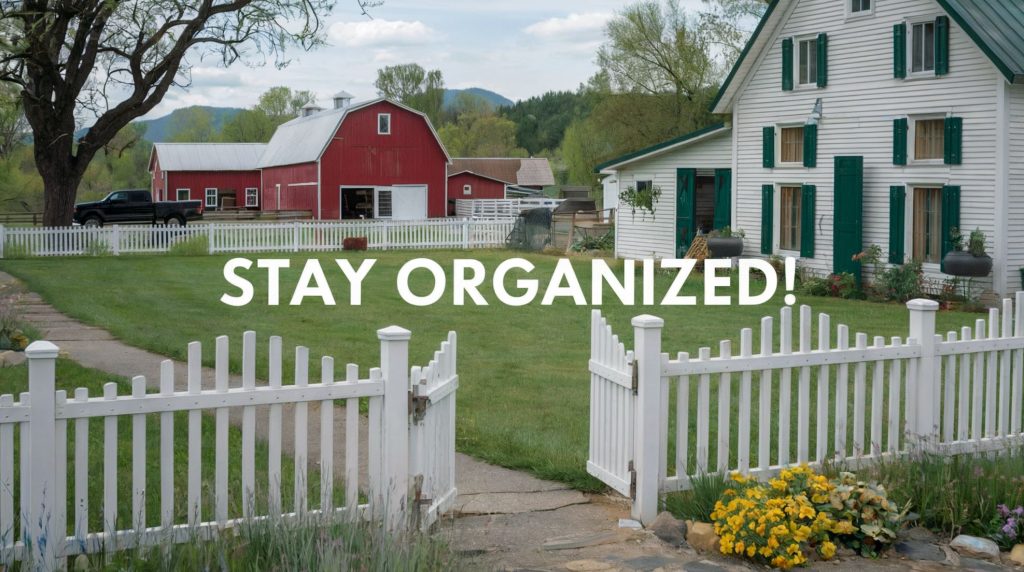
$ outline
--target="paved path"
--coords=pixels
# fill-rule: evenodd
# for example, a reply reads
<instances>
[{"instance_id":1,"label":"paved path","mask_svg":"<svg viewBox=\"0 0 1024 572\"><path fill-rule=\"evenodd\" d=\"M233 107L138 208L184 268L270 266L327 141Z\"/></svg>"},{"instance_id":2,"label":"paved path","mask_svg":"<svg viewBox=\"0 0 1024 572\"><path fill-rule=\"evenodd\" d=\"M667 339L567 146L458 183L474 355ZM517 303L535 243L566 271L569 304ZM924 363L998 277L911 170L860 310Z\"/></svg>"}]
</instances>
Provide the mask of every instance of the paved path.
<instances>
[{"instance_id":1,"label":"paved path","mask_svg":"<svg viewBox=\"0 0 1024 572\"><path fill-rule=\"evenodd\" d=\"M456 471L458 498L453 514L442 522L441 532L465 558L468 568L513 570L687 570L691 572L750 569L739 562L714 555L700 555L688 548L675 548L661 542L649 532L619 528L618 520L630 516L625 499L604 495L586 495L555 482L542 480L527 474L493 466L457 452ZM75 361L84 366L127 378L143 374L151 385L158 382L160 363L169 358L122 343L105 330L81 323L59 312L34 293L21 294L22 316ZM310 403L308 437L311 465L319 455L319 404ZM345 409L335 407L335 467L344 467ZM294 445L289 427L290 410L285 408L281 451L290 456ZM366 418L360 422L360 466L366 468ZM174 361L176 389L185 389L185 363ZM266 411L257 411L257 433L264 439ZM203 388L213 388L213 369L203 368ZM0 284L19 284L16 279L0 270ZM231 387L241 386L240 376L231 376ZM231 423L240 424L240 413L232 411ZM359 480L366 482L365 469Z\"/></svg>"}]
</instances>

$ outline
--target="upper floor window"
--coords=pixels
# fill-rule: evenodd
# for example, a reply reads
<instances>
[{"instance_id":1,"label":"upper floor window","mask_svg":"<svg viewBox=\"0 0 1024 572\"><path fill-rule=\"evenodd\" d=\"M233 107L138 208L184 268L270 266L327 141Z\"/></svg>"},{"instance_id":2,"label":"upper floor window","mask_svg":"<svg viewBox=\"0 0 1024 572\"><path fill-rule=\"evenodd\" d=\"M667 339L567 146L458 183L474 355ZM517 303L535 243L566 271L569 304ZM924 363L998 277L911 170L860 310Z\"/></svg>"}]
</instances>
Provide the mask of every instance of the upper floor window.
<instances>
[{"instance_id":1,"label":"upper floor window","mask_svg":"<svg viewBox=\"0 0 1024 572\"><path fill-rule=\"evenodd\" d=\"M872 0L847 0L849 3L850 14L863 14L872 12L873 7L872 4Z\"/></svg>"},{"instance_id":2,"label":"upper floor window","mask_svg":"<svg viewBox=\"0 0 1024 572\"><path fill-rule=\"evenodd\" d=\"M816 37L798 41L799 62L798 85L802 86L807 85L816 85L818 81L817 60L818 41Z\"/></svg>"},{"instance_id":3,"label":"upper floor window","mask_svg":"<svg viewBox=\"0 0 1024 572\"><path fill-rule=\"evenodd\" d=\"M781 164L801 165L803 163L804 147L804 125L784 127L780 128L780 144L779 155Z\"/></svg>"},{"instance_id":4,"label":"upper floor window","mask_svg":"<svg viewBox=\"0 0 1024 572\"><path fill-rule=\"evenodd\" d=\"M472 193L472 186L468 184L463 186L463 194L466 195L471 195Z\"/></svg>"},{"instance_id":5,"label":"upper floor window","mask_svg":"<svg viewBox=\"0 0 1024 572\"><path fill-rule=\"evenodd\" d=\"M913 160L918 161L943 160L945 156L944 142L945 118L923 118L913 120L912 124L913 134Z\"/></svg>"},{"instance_id":6,"label":"upper floor window","mask_svg":"<svg viewBox=\"0 0 1024 572\"><path fill-rule=\"evenodd\" d=\"M935 21L925 21L911 24L909 37L910 45L910 70L912 74L929 73L935 73Z\"/></svg>"},{"instance_id":7,"label":"upper floor window","mask_svg":"<svg viewBox=\"0 0 1024 572\"><path fill-rule=\"evenodd\" d=\"M378 116L378 134L385 135L391 135L391 114L387 113L379 113Z\"/></svg>"}]
</instances>

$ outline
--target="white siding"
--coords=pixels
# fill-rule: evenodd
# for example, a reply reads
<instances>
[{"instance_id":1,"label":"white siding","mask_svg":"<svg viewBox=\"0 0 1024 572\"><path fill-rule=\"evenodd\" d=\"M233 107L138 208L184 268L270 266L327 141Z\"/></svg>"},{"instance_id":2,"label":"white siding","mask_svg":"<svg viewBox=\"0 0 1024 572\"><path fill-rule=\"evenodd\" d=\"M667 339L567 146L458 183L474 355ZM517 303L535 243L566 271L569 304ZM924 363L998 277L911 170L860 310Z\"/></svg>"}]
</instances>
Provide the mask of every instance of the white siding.
<instances>
[{"instance_id":1,"label":"white siding","mask_svg":"<svg viewBox=\"0 0 1024 572\"><path fill-rule=\"evenodd\" d=\"M1022 289L1018 269L1024 266L1024 85L1016 84L1007 87L1008 115L1009 115L1008 132L1009 147L1008 152L1009 185L1008 196L1008 218L1009 222L1007 231L1008 255L1008 291Z\"/></svg>"},{"instance_id":2,"label":"white siding","mask_svg":"<svg viewBox=\"0 0 1024 572\"><path fill-rule=\"evenodd\" d=\"M653 215L639 211L633 214L628 206L619 204L617 208L616 241L616 256L622 258L675 258L676 191L676 168L708 169L731 168L732 163L730 130L724 130L709 137L627 165L617 172L620 190L633 185L637 176L652 177L654 185L661 187L661 195Z\"/></svg>"},{"instance_id":3,"label":"white siding","mask_svg":"<svg viewBox=\"0 0 1024 572\"><path fill-rule=\"evenodd\" d=\"M962 185L961 226L966 229L982 228L992 243L995 227L993 212L995 186L996 98L999 73L962 29L951 21L950 46L950 74L940 78L901 80L893 79L893 25L908 19L946 14L934 0L889 0L878 3L873 16L846 20L842 0L801 0L793 4L780 33L741 87L734 115L738 170L735 174L737 226L747 229L747 253L760 252L761 188L763 184L797 183L817 185L815 259L801 259L800 265L827 272L832 270L833 194L833 160L838 155L862 155L865 161L864 244L880 244L888 257L889 185L921 183ZM892 124L895 117L927 113L950 114L964 118L962 166L921 165L901 167L892 165ZM762 128L776 123L805 122L819 97L823 100L823 118L819 127L817 168L762 168ZM781 38L821 33L828 33L828 87L781 91ZM941 280L937 265L930 265L929 274ZM913 207L908 193L907 211Z\"/></svg>"}]
</instances>

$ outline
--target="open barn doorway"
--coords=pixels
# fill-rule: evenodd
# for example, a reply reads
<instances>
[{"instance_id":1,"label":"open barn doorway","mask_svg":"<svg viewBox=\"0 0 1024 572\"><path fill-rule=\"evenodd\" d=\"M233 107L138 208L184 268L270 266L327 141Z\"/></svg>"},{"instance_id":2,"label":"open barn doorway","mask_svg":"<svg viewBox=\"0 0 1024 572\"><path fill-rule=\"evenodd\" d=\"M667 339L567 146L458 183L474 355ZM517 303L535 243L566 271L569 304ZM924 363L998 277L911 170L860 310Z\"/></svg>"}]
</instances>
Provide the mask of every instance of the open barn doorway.
<instances>
[{"instance_id":1,"label":"open barn doorway","mask_svg":"<svg viewBox=\"0 0 1024 572\"><path fill-rule=\"evenodd\" d=\"M343 220L374 219L375 191L374 187L346 187L341 189L340 193L341 197L340 204L340 218Z\"/></svg>"}]
</instances>

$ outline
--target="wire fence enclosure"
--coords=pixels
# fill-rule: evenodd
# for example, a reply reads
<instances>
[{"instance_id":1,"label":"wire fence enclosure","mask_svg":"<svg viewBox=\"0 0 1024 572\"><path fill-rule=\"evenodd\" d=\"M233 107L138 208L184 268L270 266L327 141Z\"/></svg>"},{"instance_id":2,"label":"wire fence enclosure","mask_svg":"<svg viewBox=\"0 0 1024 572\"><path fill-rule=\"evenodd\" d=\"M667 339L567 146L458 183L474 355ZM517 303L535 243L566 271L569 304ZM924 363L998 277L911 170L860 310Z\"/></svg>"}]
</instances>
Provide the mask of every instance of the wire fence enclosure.
<instances>
[{"instance_id":1,"label":"wire fence enclosure","mask_svg":"<svg viewBox=\"0 0 1024 572\"><path fill-rule=\"evenodd\" d=\"M336 379L334 358L321 357L321 380L310 383L308 348L295 347L295 371L291 384L284 381L281 337L269 337L266 385L256 383L256 333L247 331L242 337L241 384L229 383L229 338L216 338L213 387L203 387L201 344L188 344L187 382L176 386L173 361L162 362L158 384L148 385L145 376L132 378L130 395L120 395L118 383L105 383L102 395L89 395L88 389L55 390L57 345L37 340L26 350L29 366L28 391L18 396L0 395L0 566L20 560L33 569L52 570L67 556L153 545L202 541L243 522L327 515L379 521L392 532L411 525L429 526L455 501L455 456L456 335L452 331L426 367L408 367L409 331L393 326L379 331L381 362L361 376L357 364L348 364ZM282 467L282 438L292 441L294 467ZM175 442L175 422L188 426L186 443ZM119 437L130 431L130 451L118 451ZM366 429L360 429L360 399L368 412ZM311 419L319 419L319 436L310 432ZM124 475L130 470L129 482L119 484L119 467ZM229 419L242 433L229 432ZM361 431L368 445L361 453ZM262 430L258 448L257 417Z\"/></svg>"},{"instance_id":2,"label":"wire fence enclosure","mask_svg":"<svg viewBox=\"0 0 1024 572\"><path fill-rule=\"evenodd\" d=\"M936 301L910 300L908 338L872 337L832 323L828 314L817 314L817 329L810 306L801 306L795 322L792 307L782 307L778 320L765 316L756 331L747 327L740 332L738 349L728 340L721 341L714 355L711 347L700 348L696 355L663 353L661 338L664 321L651 315L633 318L635 348L629 352L597 310L592 315L589 472L633 501L633 516L647 523L655 518L660 493L691 489L690 476L738 472L764 479L791 465L835 462L850 468L921 449L943 455L1002 450L1021 443L1024 396L1024 291L969 327L942 335L935 331Z\"/></svg>"},{"instance_id":3,"label":"wire fence enclosure","mask_svg":"<svg viewBox=\"0 0 1024 572\"><path fill-rule=\"evenodd\" d=\"M375 220L345 221L311 221L195 224L187 226L156 225L152 226L135 225L94 227L29 228L0 226L0 258L51 256L146 254L169 252L178 244L187 244L197 250L209 253L298 252L341 251L346 238L367 238L367 248L381 250L404 249L466 249L502 247L514 225L514 219L498 218L489 220L453 219L433 219L413 221Z\"/></svg>"}]
</instances>

